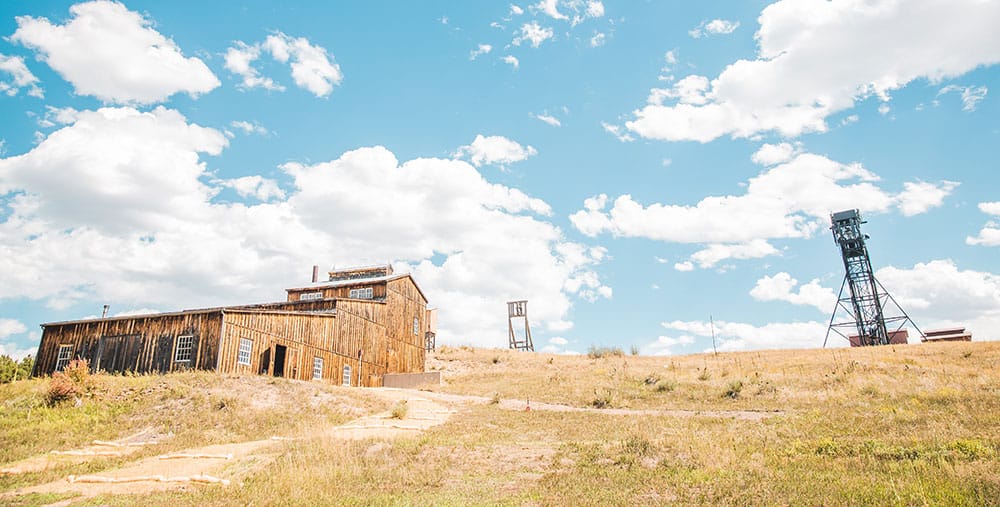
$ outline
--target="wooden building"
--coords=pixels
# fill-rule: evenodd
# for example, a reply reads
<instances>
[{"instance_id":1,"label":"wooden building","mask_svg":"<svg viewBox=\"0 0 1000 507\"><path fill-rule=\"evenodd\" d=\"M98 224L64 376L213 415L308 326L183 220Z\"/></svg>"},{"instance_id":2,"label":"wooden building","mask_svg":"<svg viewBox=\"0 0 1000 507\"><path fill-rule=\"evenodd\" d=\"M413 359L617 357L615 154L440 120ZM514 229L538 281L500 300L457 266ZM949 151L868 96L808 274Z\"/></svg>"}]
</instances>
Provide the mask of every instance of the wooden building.
<instances>
[{"instance_id":1,"label":"wooden building","mask_svg":"<svg viewBox=\"0 0 1000 507\"><path fill-rule=\"evenodd\" d=\"M148 373L195 369L214 370L224 373L251 373L305 380L322 380L356 386L380 386L385 373L418 373L424 371L426 338L436 320L429 317L426 297L409 274L394 274L390 265L332 271L327 281L287 290L287 300L282 302L42 324L43 332L32 375L47 375L60 370L73 358L87 359L93 371Z\"/></svg>"}]
</instances>

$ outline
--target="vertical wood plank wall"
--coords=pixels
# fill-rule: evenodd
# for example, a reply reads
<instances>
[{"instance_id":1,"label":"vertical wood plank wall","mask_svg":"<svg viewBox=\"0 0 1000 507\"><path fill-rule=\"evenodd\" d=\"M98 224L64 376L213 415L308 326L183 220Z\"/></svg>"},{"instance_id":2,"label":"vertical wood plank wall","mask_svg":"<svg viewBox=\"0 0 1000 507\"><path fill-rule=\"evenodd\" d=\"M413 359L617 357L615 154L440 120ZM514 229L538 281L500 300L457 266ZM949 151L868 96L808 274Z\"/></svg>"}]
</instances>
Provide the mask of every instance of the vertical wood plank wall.
<instances>
[{"instance_id":1,"label":"vertical wood plank wall","mask_svg":"<svg viewBox=\"0 0 1000 507\"><path fill-rule=\"evenodd\" d=\"M283 377L310 381L313 377L313 361L317 356L323 359L323 380L340 385L345 364L351 367L351 385L359 385L359 374L362 375L360 383L365 386L381 385L381 378L386 371L379 351L385 340L385 326L365 316L374 316L384 304L380 302L338 302L336 315L236 310L227 311L225 330L219 357L219 372L255 374L274 373L274 347L278 344L287 348ZM248 339L253 342L250 365L237 364L240 339ZM265 360L269 362L270 370L265 372Z\"/></svg>"},{"instance_id":2,"label":"vertical wood plank wall","mask_svg":"<svg viewBox=\"0 0 1000 507\"><path fill-rule=\"evenodd\" d=\"M387 322L388 334L388 358L387 371L394 373L404 373L423 372L425 364L425 341L424 334L426 314L426 301L410 277L405 277L387 282L386 299L388 314ZM415 317L418 321L417 333L413 333Z\"/></svg>"},{"instance_id":3,"label":"vertical wood plank wall","mask_svg":"<svg viewBox=\"0 0 1000 507\"><path fill-rule=\"evenodd\" d=\"M348 286L336 287L319 287L311 289L298 289L288 292L288 301L300 301L303 293L314 293L320 291L323 293L323 298L349 298L351 289L355 289L369 287L373 289L372 299L382 299L386 297L386 282L367 282L360 280L356 283Z\"/></svg>"},{"instance_id":4,"label":"vertical wood plank wall","mask_svg":"<svg viewBox=\"0 0 1000 507\"><path fill-rule=\"evenodd\" d=\"M215 364L223 313L219 310L137 317L105 319L51 324L45 326L37 353L33 375L49 375L55 371L59 348L63 345L72 345L72 359L87 359L93 369L108 369L107 364L99 365L99 354L108 357L109 350L99 351L102 337L122 337L117 341L126 347L124 351L120 350L115 370L141 372L167 372L193 368L202 369L213 369ZM177 336L194 335L194 341L190 360L185 362L174 362L174 356ZM114 341L105 339L106 347Z\"/></svg>"}]
</instances>

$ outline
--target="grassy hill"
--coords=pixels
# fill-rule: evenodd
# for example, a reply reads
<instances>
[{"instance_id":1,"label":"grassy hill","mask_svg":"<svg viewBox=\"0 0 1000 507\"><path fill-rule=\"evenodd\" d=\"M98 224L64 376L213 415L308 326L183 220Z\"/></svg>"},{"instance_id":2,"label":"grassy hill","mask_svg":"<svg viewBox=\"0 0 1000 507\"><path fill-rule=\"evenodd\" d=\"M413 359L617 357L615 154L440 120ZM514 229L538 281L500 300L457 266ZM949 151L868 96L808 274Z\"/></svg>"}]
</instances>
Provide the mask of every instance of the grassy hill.
<instances>
[{"instance_id":1,"label":"grassy hill","mask_svg":"<svg viewBox=\"0 0 1000 507\"><path fill-rule=\"evenodd\" d=\"M430 355L427 369L442 371L443 384L412 395L427 396L457 411L445 422L426 431L389 440L341 441L318 436L318 429L392 407L378 391L256 377L226 377L210 373L128 377L95 376L91 391L79 401L48 407L43 400L50 379L22 381L0 387L0 468L41 453L143 432L163 439L157 449L24 474L0 475L0 493L77 474L100 472L152 454L209 444L258 439L274 435L295 436L300 439L278 442L274 461L241 471L231 486L195 486L171 492L73 500L84 505L176 504L181 505L378 505L505 504L516 505L783 504L806 505L1000 505L1000 341L797 351L770 351L666 357L642 357L597 350L590 356L566 356L446 347ZM65 498L58 495L30 495L1 499L31 506Z\"/></svg>"}]
</instances>

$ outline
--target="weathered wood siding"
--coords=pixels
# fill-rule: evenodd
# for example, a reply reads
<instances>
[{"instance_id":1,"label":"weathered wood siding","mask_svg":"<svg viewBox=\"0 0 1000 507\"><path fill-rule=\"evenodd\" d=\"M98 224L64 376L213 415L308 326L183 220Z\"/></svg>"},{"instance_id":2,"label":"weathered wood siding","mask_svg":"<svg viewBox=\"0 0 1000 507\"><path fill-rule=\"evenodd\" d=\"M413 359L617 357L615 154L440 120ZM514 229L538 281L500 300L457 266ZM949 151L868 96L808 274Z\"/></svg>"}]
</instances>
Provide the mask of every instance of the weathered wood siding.
<instances>
[{"instance_id":1,"label":"weathered wood siding","mask_svg":"<svg viewBox=\"0 0 1000 507\"><path fill-rule=\"evenodd\" d=\"M102 370L114 373L125 372L167 372L193 368L202 369L214 369L222 321L222 312L218 310L206 311L93 320L48 324L44 326L42 338L38 349L33 375L49 375L55 371L60 345L72 345L72 359L87 359L93 371ZM174 362L177 338L185 335L193 336L190 361Z\"/></svg>"},{"instance_id":2,"label":"weathered wood siding","mask_svg":"<svg viewBox=\"0 0 1000 507\"><path fill-rule=\"evenodd\" d=\"M227 311L218 368L220 372L264 374L304 380L313 380L314 357L323 359L323 380L341 385L345 364L351 367L351 384L370 386L381 384L381 376L385 373L384 360L385 326L377 321L383 302L368 302L338 301L336 314L324 313L303 313L232 310ZM251 340L250 364L239 364L239 346L242 339ZM283 368L277 369L281 348L284 348Z\"/></svg>"},{"instance_id":3,"label":"weathered wood siding","mask_svg":"<svg viewBox=\"0 0 1000 507\"><path fill-rule=\"evenodd\" d=\"M424 334L427 302L411 278L408 276L387 282L386 303L388 314L386 324L388 332L388 356L387 371L393 373L411 373L424 371L426 355ZM417 319L416 332L414 334L414 319Z\"/></svg>"}]
</instances>

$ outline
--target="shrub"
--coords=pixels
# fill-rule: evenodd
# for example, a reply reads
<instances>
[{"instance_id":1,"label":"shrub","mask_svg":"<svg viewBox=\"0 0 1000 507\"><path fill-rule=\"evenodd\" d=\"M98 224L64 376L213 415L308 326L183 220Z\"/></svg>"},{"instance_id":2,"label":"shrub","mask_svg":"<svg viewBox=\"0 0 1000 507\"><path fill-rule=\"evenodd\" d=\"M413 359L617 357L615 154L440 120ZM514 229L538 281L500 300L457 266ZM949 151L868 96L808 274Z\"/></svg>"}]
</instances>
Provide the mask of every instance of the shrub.
<instances>
[{"instance_id":1,"label":"shrub","mask_svg":"<svg viewBox=\"0 0 1000 507\"><path fill-rule=\"evenodd\" d=\"M409 409L408 407L407 400L399 400L391 410L391 418L396 419L404 419L407 415Z\"/></svg>"},{"instance_id":2,"label":"shrub","mask_svg":"<svg viewBox=\"0 0 1000 507\"><path fill-rule=\"evenodd\" d=\"M710 379L711 375L707 368L707 367L702 370L701 369L699 376L696 378L701 381L706 381Z\"/></svg>"},{"instance_id":3,"label":"shrub","mask_svg":"<svg viewBox=\"0 0 1000 507\"><path fill-rule=\"evenodd\" d=\"M624 356L624 353L620 347L599 347L591 345L588 351L588 358L595 359L606 357L617 357Z\"/></svg>"},{"instance_id":4,"label":"shrub","mask_svg":"<svg viewBox=\"0 0 1000 507\"><path fill-rule=\"evenodd\" d=\"M640 350L638 346L634 345L630 346L630 351L631 355L636 356L640 355Z\"/></svg>"},{"instance_id":5,"label":"shrub","mask_svg":"<svg viewBox=\"0 0 1000 507\"><path fill-rule=\"evenodd\" d=\"M723 397L728 397L732 399L738 399L743 387L743 383L740 379L729 383L726 390L723 394Z\"/></svg>"},{"instance_id":6,"label":"shrub","mask_svg":"<svg viewBox=\"0 0 1000 507\"><path fill-rule=\"evenodd\" d=\"M83 393L70 377L61 372L56 372L51 378L48 389L46 393L46 400L49 405L53 406L67 400L79 398Z\"/></svg>"},{"instance_id":7,"label":"shrub","mask_svg":"<svg viewBox=\"0 0 1000 507\"><path fill-rule=\"evenodd\" d=\"M595 397L590 404L595 408L601 409L610 407L612 403L612 392L608 389L600 389L602 390L595 389Z\"/></svg>"},{"instance_id":8,"label":"shrub","mask_svg":"<svg viewBox=\"0 0 1000 507\"><path fill-rule=\"evenodd\" d=\"M658 392L672 392L676 390L678 383L674 380L665 380L660 382L655 385L655 390Z\"/></svg>"}]
</instances>

